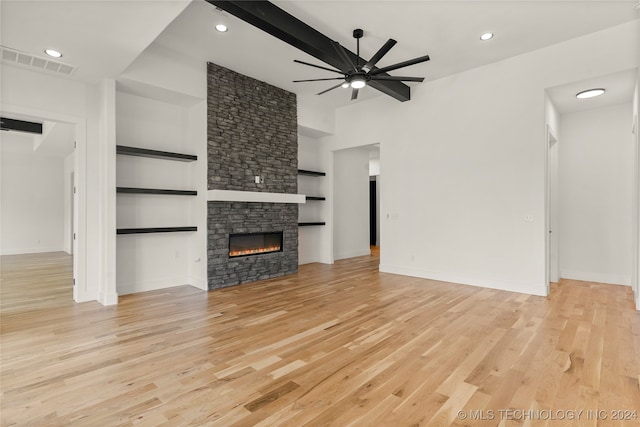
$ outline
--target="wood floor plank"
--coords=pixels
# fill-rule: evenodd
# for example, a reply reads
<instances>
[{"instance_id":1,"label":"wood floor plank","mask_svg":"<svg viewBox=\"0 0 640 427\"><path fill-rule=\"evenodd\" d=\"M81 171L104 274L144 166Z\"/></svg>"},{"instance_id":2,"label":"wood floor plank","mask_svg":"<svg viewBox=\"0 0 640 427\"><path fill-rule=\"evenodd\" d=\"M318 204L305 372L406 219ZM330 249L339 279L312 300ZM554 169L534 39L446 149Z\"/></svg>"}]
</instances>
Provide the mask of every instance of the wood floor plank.
<instances>
[{"instance_id":1,"label":"wood floor plank","mask_svg":"<svg viewBox=\"0 0 640 427\"><path fill-rule=\"evenodd\" d=\"M298 274L209 292L183 286L121 297L118 306L104 307L94 302L74 304L71 289L71 256L61 253L1 257L0 426L304 426L497 426L512 427L569 425L630 427L640 425L637 418L623 421L611 419L612 410L640 411L640 319L629 287L565 280L553 285L548 298L380 273L377 250L373 255L340 261L333 265L312 264L301 266ZM541 411L580 411L585 411L582 420L549 420L540 417ZM501 410L529 411L530 418L501 417ZM605 411L609 419L586 418L586 412ZM475 416L461 419L459 411Z\"/></svg>"}]
</instances>

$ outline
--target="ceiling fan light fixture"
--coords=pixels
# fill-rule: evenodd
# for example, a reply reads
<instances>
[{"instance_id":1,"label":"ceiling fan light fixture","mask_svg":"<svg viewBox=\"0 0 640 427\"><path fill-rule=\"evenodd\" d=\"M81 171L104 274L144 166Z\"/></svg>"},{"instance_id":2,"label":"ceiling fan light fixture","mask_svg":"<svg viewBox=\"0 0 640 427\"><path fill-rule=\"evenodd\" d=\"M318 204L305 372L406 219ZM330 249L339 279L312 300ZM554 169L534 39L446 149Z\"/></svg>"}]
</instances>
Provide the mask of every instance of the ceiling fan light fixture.
<instances>
[{"instance_id":1,"label":"ceiling fan light fixture","mask_svg":"<svg viewBox=\"0 0 640 427\"><path fill-rule=\"evenodd\" d=\"M485 33L480 36L480 40L485 41L491 40L494 36L494 34L489 32L488 32L486 33Z\"/></svg>"},{"instance_id":2,"label":"ceiling fan light fixture","mask_svg":"<svg viewBox=\"0 0 640 427\"><path fill-rule=\"evenodd\" d=\"M593 88L595 89L590 89L582 91L576 94L577 99L586 99L596 97L604 94L605 93L605 89L601 88Z\"/></svg>"},{"instance_id":3,"label":"ceiling fan light fixture","mask_svg":"<svg viewBox=\"0 0 640 427\"><path fill-rule=\"evenodd\" d=\"M355 89L360 89L366 86L366 81L364 78L356 77L350 82L352 88Z\"/></svg>"},{"instance_id":4,"label":"ceiling fan light fixture","mask_svg":"<svg viewBox=\"0 0 640 427\"><path fill-rule=\"evenodd\" d=\"M403 101L408 100L409 96L399 96L400 92L387 85L394 82L398 83L409 91L410 87L404 86L404 82L423 82L425 77L415 77L393 76L386 73L399 69L431 60L429 54L376 69L376 65L398 41L389 38L379 50L364 64L360 56L360 39L363 35L363 30L355 29L352 34L356 40L356 54L351 53L336 41L331 42L334 52L326 53L335 69L294 59L294 62L343 75L341 77L293 80L294 83L338 80L342 81L316 94L321 95L341 87L346 89L352 87L351 101L358 99L359 90L367 86L369 81L376 82L372 87Z\"/></svg>"},{"instance_id":5,"label":"ceiling fan light fixture","mask_svg":"<svg viewBox=\"0 0 640 427\"><path fill-rule=\"evenodd\" d=\"M226 25L222 24L217 24L215 27L215 29L219 32L226 32L228 31L228 27Z\"/></svg>"}]
</instances>

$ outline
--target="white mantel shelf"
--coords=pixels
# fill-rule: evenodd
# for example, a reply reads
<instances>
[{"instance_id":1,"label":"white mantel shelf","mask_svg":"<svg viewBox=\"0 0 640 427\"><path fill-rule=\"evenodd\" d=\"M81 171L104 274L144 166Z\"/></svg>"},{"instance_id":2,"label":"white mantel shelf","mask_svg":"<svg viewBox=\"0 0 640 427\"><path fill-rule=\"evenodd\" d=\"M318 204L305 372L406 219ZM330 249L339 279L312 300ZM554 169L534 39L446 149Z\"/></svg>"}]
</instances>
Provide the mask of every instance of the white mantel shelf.
<instances>
[{"instance_id":1,"label":"white mantel shelf","mask_svg":"<svg viewBox=\"0 0 640 427\"><path fill-rule=\"evenodd\" d=\"M223 201L246 202L280 203L292 203L301 204L306 203L306 196L301 194L276 193L262 192L236 191L232 190L208 190L207 195L207 201Z\"/></svg>"}]
</instances>

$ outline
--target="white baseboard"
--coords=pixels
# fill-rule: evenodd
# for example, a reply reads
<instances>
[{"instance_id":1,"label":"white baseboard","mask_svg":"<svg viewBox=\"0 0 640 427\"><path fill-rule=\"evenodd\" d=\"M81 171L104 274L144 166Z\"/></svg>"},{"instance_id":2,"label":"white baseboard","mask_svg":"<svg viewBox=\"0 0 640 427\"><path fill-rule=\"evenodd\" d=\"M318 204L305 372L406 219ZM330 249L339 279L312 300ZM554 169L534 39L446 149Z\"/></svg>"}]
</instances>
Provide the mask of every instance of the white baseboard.
<instances>
[{"instance_id":1,"label":"white baseboard","mask_svg":"<svg viewBox=\"0 0 640 427\"><path fill-rule=\"evenodd\" d=\"M143 282L127 283L121 283L117 284L117 295L124 295L163 289L178 286L190 285L190 281L189 278L181 277L180 278L176 278L157 280L152 280Z\"/></svg>"},{"instance_id":2,"label":"white baseboard","mask_svg":"<svg viewBox=\"0 0 640 427\"><path fill-rule=\"evenodd\" d=\"M118 294L116 293L106 293L100 292L98 296L98 302L105 306L114 305L118 304Z\"/></svg>"},{"instance_id":3,"label":"white baseboard","mask_svg":"<svg viewBox=\"0 0 640 427\"><path fill-rule=\"evenodd\" d=\"M472 277L467 277L454 274L432 271L409 267L386 264L380 264L379 271L382 272L402 275L458 284L480 287L527 294L539 296L546 296L546 287L544 283L538 284L528 283L503 282L499 280L495 280Z\"/></svg>"},{"instance_id":4,"label":"white baseboard","mask_svg":"<svg viewBox=\"0 0 640 427\"><path fill-rule=\"evenodd\" d=\"M562 269L560 272L560 278L569 279L592 282L627 286L631 286L631 279L630 275L626 275L602 273Z\"/></svg>"},{"instance_id":5,"label":"white baseboard","mask_svg":"<svg viewBox=\"0 0 640 427\"><path fill-rule=\"evenodd\" d=\"M368 246L366 249L362 249L334 254L334 260L338 260L357 257L363 256L367 256L371 254L370 248Z\"/></svg>"},{"instance_id":6,"label":"white baseboard","mask_svg":"<svg viewBox=\"0 0 640 427\"><path fill-rule=\"evenodd\" d=\"M31 248L9 249L2 249L1 255L14 255L31 254L37 253L60 252L67 252L61 247L38 247L36 248Z\"/></svg>"},{"instance_id":7,"label":"white baseboard","mask_svg":"<svg viewBox=\"0 0 640 427\"><path fill-rule=\"evenodd\" d=\"M208 291L208 283L207 279L204 279L191 277L188 282L190 285L202 290L207 291Z\"/></svg>"}]
</instances>

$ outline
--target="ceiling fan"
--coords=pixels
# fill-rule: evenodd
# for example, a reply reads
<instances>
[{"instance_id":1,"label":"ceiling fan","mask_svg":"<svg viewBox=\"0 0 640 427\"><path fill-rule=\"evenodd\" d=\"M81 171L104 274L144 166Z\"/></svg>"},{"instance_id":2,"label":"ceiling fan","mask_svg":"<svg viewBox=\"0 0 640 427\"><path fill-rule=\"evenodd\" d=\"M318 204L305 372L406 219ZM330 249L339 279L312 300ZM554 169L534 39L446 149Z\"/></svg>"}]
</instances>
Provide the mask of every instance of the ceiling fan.
<instances>
[{"instance_id":1,"label":"ceiling fan","mask_svg":"<svg viewBox=\"0 0 640 427\"><path fill-rule=\"evenodd\" d=\"M359 90L367 85L368 81L385 80L389 81L414 82L420 82L424 81L424 77L413 77L389 76L386 72L428 61L430 59L428 55L423 56L391 65L383 68L375 68L375 64L397 43L396 40L390 39L379 49L369 61L364 64L360 65L360 56L359 41L363 36L363 29L355 29L352 34L357 43L356 63L355 64L344 48L338 42L332 41L332 45L345 64L344 68L338 69L329 68L305 62L298 60L294 60L294 62L344 75L343 77L299 80L292 81L295 83L304 82L339 80L344 80L339 84L316 94L319 95L323 94L339 87L347 88L350 86L352 90L351 100L357 99Z\"/></svg>"}]
</instances>

